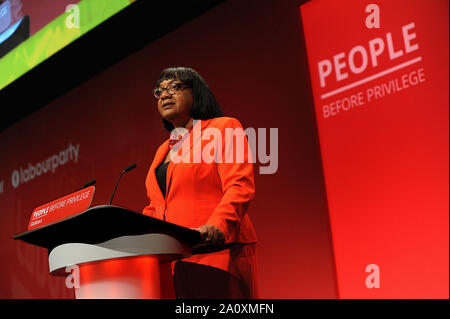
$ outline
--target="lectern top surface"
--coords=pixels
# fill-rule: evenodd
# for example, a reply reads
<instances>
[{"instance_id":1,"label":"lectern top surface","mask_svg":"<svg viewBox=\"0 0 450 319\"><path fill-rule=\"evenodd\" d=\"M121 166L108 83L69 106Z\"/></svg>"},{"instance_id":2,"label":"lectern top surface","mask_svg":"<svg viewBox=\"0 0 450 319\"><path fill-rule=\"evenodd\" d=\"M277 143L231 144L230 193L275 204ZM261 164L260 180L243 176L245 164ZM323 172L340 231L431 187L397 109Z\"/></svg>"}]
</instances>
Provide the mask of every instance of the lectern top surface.
<instances>
[{"instance_id":1,"label":"lectern top surface","mask_svg":"<svg viewBox=\"0 0 450 319\"><path fill-rule=\"evenodd\" d=\"M14 239L18 239L31 244L50 249L62 244L69 243L80 243L95 244L104 242L110 239L122 236L140 235L150 233L162 233L170 235L192 246L199 244L201 240L199 233L197 231L174 224L123 208L115 206L105 205L90 208L79 214L71 216L60 221L32 230L14 236Z\"/></svg>"}]
</instances>

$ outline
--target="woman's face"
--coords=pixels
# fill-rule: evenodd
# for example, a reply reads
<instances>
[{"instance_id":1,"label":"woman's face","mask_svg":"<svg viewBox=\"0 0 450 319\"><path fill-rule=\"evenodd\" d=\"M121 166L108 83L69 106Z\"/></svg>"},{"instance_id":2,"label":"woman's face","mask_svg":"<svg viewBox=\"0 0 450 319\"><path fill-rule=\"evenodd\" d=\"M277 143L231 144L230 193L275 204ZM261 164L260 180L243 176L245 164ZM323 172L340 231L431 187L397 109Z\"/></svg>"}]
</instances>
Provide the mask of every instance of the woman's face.
<instances>
[{"instance_id":1,"label":"woman's face","mask_svg":"<svg viewBox=\"0 0 450 319\"><path fill-rule=\"evenodd\" d=\"M167 90L163 90L163 91L157 103L159 112L164 119L172 123L176 127L184 127L188 122L191 118L190 113L193 103L192 89L184 86L178 88L176 92L173 95L169 94ZM167 88L170 84L174 83L183 84L180 80L176 79L168 79L170 80L165 80L160 83L159 88L163 89Z\"/></svg>"}]
</instances>

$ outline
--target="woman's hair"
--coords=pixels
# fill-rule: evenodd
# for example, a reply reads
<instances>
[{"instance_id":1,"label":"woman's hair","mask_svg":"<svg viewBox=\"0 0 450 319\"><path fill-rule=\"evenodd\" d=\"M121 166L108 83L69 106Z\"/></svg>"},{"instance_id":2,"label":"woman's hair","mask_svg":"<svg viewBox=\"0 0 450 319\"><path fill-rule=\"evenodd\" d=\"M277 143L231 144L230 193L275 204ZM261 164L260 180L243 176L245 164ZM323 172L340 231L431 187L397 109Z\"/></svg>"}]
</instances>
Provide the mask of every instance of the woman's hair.
<instances>
[{"instance_id":1,"label":"woman's hair","mask_svg":"<svg viewBox=\"0 0 450 319\"><path fill-rule=\"evenodd\" d=\"M193 119L200 120L204 120L224 116L223 112L206 82L201 75L191 68L185 67L171 67L162 71L156 83L155 87L158 88L161 82L170 79L177 79L187 85L192 89L193 99L193 103L190 114ZM164 119L163 120L163 125L168 131L172 131L174 127L172 123Z\"/></svg>"}]
</instances>

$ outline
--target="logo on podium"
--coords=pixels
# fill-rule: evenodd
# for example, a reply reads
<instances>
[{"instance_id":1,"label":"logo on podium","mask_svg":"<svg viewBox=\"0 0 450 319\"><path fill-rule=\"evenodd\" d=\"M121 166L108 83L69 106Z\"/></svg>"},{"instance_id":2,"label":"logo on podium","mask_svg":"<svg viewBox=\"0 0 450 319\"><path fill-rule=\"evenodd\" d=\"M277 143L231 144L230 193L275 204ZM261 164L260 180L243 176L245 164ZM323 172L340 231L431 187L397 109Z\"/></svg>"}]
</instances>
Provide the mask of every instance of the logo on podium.
<instances>
[{"instance_id":1,"label":"logo on podium","mask_svg":"<svg viewBox=\"0 0 450 319\"><path fill-rule=\"evenodd\" d=\"M35 229L58 221L84 211L90 207L95 189L94 185L65 196L49 203L40 206L35 209L32 214L28 226L28 230Z\"/></svg>"}]
</instances>

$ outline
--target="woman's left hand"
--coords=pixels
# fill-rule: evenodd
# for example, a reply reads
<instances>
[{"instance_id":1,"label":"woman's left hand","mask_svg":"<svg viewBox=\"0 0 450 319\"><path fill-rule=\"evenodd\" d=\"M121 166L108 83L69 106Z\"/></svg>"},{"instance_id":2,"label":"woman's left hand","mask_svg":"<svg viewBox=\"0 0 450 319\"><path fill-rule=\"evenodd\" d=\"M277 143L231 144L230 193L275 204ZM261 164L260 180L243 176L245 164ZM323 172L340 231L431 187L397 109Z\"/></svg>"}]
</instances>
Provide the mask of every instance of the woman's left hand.
<instances>
[{"instance_id":1,"label":"woman's left hand","mask_svg":"<svg viewBox=\"0 0 450 319\"><path fill-rule=\"evenodd\" d=\"M214 245L224 244L225 240L225 236L223 232L218 228L214 226L206 224L194 229L200 232L201 236L205 243L211 244Z\"/></svg>"}]
</instances>

